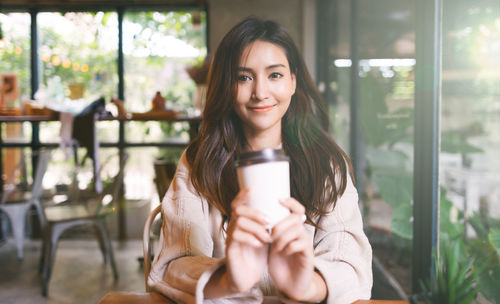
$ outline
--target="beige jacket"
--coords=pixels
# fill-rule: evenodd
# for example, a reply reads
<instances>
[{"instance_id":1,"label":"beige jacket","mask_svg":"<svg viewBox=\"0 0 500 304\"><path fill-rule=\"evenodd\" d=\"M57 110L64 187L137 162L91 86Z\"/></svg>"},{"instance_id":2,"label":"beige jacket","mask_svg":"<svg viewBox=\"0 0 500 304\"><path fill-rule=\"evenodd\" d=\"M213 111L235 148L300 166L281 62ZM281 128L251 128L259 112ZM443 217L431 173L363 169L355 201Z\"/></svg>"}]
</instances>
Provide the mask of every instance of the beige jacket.
<instances>
[{"instance_id":1,"label":"beige jacket","mask_svg":"<svg viewBox=\"0 0 500 304\"><path fill-rule=\"evenodd\" d=\"M190 171L184 154L180 161L173 181L162 203L163 222L159 253L154 259L148 282L153 289L167 296L178 303L263 303L264 296L279 295L267 273L263 277L260 282L248 292L221 299L204 299L203 290L211 275L220 267L224 267L225 243L225 234L221 227L222 216L217 209L208 204L206 200L198 195L188 177ZM325 280L328 288L327 303L338 304L351 303L358 299L369 299L371 294L372 280L372 250L367 238L364 234L362 220L359 208L357 192L350 178L344 195L338 201L334 210L318 222L322 230L306 225L313 243L315 258L315 266Z\"/></svg>"}]
</instances>

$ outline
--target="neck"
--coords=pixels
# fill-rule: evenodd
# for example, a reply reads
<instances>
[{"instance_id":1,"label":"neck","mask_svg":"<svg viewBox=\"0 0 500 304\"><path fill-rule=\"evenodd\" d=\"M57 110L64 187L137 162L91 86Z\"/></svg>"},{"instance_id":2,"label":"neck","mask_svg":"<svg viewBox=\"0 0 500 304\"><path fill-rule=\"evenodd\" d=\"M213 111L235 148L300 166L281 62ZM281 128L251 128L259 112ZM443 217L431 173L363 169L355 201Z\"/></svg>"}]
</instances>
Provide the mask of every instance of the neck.
<instances>
[{"instance_id":1,"label":"neck","mask_svg":"<svg viewBox=\"0 0 500 304\"><path fill-rule=\"evenodd\" d=\"M281 143L281 130L279 129L277 130L271 130L263 132L256 134L249 134L246 131L247 145L245 148L246 151L257 151L269 148L273 149L277 149Z\"/></svg>"}]
</instances>

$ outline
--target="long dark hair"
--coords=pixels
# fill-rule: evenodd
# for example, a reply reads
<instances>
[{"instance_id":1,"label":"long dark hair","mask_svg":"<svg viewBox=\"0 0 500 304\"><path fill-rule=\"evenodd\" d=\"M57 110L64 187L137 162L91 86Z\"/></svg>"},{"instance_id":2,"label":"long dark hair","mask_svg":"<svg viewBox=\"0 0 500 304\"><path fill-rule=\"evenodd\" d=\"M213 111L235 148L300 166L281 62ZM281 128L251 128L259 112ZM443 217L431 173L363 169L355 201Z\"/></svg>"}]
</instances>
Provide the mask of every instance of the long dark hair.
<instances>
[{"instance_id":1,"label":"long dark hair","mask_svg":"<svg viewBox=\"0 0 500 304\"><path fill-rule=\"evenodd\" d=\"M191 169L190 178L195 188L209 203L220 211L226 220L231 216L231 202L239 191L234 163L235 156L239 155L246 143L241 120L234 111L235 98L237 91L238 66L242 54L246 47L257 40L269 42L279 46L285 51L291 71L296 77L296 90L289 107L282 120L282 145L290 160L291 195L305 206L307 216L309 220L322 216L333 209L338 198L345 190L347 183L347 170L352 170L349 158L329 134L329 121L327 108L308 72L304 62L293 41L284 28L275 22L253 18L248 18L233 27L222 40L213 58L209 72L206 104L202 117L202 122L198 136L188 146L186 156Z\"/></svg>"}]
</instances>

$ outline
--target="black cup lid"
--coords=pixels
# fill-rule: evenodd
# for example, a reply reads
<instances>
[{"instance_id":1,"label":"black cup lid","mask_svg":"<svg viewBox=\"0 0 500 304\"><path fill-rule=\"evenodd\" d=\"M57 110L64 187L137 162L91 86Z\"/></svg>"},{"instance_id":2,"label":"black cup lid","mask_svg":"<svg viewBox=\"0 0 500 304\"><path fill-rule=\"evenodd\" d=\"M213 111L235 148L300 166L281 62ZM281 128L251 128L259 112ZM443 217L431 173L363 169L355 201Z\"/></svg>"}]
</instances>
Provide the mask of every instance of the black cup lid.
<instances>
[{"instance_id":1,"label":"black cup lid","mask_svg":"<svg viewBox=\"0 0 500 304\"><path fill-rule=\"evenodd\" d=\"M238 167L246 166L259 163L271 162L276 161L289 161L289 158L282 149L265 149L264 150L247 152L243 153L237 158L235 162L235 166Z\"/></svg>"}]
</instances>

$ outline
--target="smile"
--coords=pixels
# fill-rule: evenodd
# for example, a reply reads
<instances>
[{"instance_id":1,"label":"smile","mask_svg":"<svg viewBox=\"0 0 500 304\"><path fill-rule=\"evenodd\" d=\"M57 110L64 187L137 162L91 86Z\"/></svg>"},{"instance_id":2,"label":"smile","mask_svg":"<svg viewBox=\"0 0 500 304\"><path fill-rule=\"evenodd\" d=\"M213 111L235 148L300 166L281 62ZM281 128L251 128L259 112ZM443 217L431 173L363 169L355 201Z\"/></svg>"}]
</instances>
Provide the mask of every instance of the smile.
<instances>
[{"instance_id":1,"label":"smile","mask_svg":"<svg viewBox=\"0 0 500 304\"><path fill-rule=\"evenodd\" d=\"M246 107L251 111L256 112L267 112L273 109L276 105L271 105L267 106L256 106L252 107L250 106Z\"/></svg>"}]
</instances>

